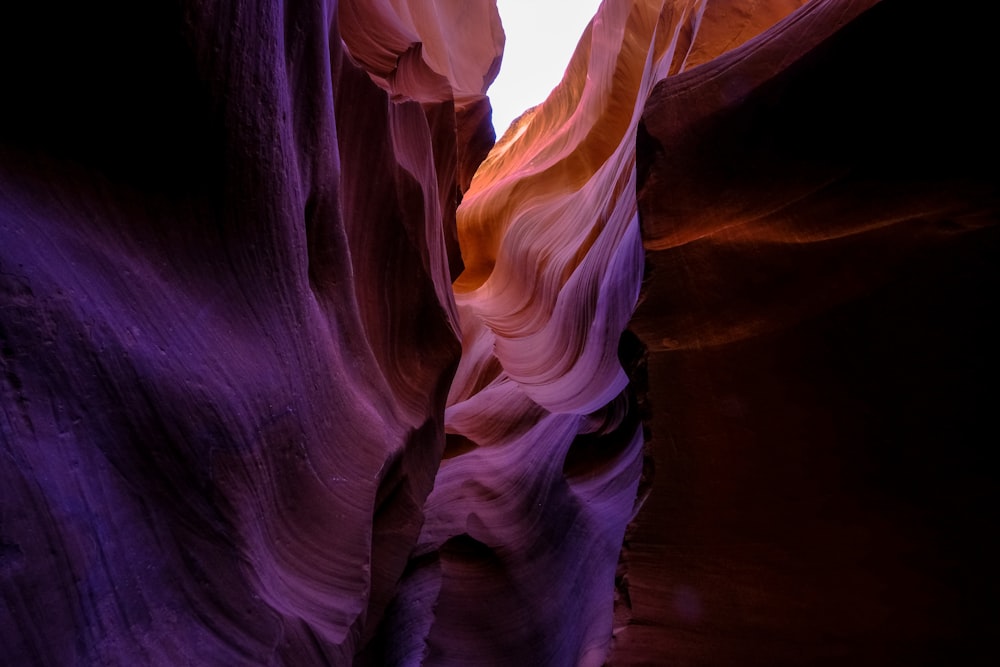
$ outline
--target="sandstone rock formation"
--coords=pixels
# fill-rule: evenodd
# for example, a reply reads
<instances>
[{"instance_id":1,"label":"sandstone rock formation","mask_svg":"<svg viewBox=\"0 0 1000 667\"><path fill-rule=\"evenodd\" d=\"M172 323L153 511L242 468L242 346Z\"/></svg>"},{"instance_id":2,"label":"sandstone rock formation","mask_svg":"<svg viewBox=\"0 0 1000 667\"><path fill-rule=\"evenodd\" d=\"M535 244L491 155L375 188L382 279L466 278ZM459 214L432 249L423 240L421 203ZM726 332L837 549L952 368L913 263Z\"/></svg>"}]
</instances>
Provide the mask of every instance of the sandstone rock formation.
<instances>
[{"instance_id":1,"label":"sandstone rock formation","mask_svg":"<svg viewBox=\"0 0 1000 667\"><path fill-rule=\"evenodd\" d=\"M487 93L501 59L504 36L493 0L229 1L11 8L0 45L5 102L0 114L0 656L10 665L273 665L992 664L996 497L986 447L997 438L992 412L998 231L996 102L984 91L991 60L970 16L897 0L606 0L583 35L560 86L494 144Z\"/></svg>"},{"instance_id":2,"label":"sandstone rock formation","mask_svg":"<svg viewBox=\"0 0 1000 667\"><path fill-rule=\"evenodd\" d=\"M365 5L293 2L117 3L104 7L18 8L6 24L17 32L4 45L5 98L0 209L3 378L0 556L3 586L0 637L4 664L259 665L350 664L375 629L395 590L421 526L421 512L444 448L443 409L461 347L447 243L462 180L492 141L484 95L503 47L494 4L482 3L440 3L438 18L451 28L459 15L470 39L448 60L401 42L442 43L433 23L411 20L404 2ZM393 79L378 67L386 57L405 59L406 70ZM367 32L398 26L398 41Z\"/></svg>"},{"instance_id":3,"label":"sandstone rock formation","mask_svg":"<svg viewBox=\"0 0 1000 667\"><path fill-rule=\"evenodd\" d=\"M997 432L993 411L998 329L990 310L997 297L1000 252L997 101L983 84L991 62L981 16L930 10L924 3L814 1L746 45L657 85L645 107L639 141L639 210L650 269L645 298L630 326L648 343L655 483L625 549L634 623L620 636L612 664L774 665L987 665L996 662L996 546L984 531L997 522L996 468L986 461Z\"/></svg>"}]
</instances>

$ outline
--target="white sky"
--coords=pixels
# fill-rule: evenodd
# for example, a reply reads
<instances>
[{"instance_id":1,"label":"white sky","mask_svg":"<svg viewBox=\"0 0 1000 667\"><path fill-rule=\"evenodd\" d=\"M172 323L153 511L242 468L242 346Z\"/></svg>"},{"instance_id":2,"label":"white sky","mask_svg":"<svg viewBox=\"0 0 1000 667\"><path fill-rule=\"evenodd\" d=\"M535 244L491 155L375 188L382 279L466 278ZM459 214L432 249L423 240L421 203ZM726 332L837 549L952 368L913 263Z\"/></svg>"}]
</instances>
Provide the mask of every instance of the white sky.
<instances>
[{"instance_id":1,"label":"white sky","mask_svg":"<svg viewBox=\"0 0 1000 667\"><path fill-rule=\"evenodd\" d=\"M506 42L501 68L497 78L487 91L493 107L493 123L498 138L521 113L544 100L561 79L573 51L584 29L597 10L601 0L496 0L506 36Z\"/></svg>"}]
</instances>

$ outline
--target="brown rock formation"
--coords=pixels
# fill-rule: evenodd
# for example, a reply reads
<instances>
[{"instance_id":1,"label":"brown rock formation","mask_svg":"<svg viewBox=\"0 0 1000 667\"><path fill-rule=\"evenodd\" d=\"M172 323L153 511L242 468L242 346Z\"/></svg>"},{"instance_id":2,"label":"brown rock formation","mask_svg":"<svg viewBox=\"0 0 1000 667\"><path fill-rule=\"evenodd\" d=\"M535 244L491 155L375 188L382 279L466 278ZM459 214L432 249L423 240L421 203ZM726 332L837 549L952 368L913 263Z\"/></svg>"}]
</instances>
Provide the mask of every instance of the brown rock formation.
<instances>
[{"instance_id":1,"label":"brown rock formation","mask_svg":"<svg viewBox=\"0 0 1000 667\"><path fill-rule=\"evenodd\" d=\"M984 88L986 54L969 17L928 12L912 2L815 2L755 41L658 85L645 108L640 142L639 209L651 268L647 292L632 325L649 344L656 486L636 522L627 557L634 624L620 634L613 664L764 665L984 665L996 662L995 547L986 532L998 521L994 466L987 463L987 444L997 439L992 410L998 328L989 312L998 288L997 102Z\"/></svg>"},{"instance_id":2,"label":"brown rock formation","mask_svg":"<svg viewBox=\"0 0 1000 667\"><path fill-rule=\"evenodd\" d=\"M585 32L560 86L493 145L487 96L504 40L492 0L275 1L18 5L6 12L0 49L0 447L0 661L5 665L780 665L993 664L996 499L986 445L992 443L997 236L996 103L984 91L990 55L966 15L891 0L607 0Z\"/></svg>"}]
</instances>

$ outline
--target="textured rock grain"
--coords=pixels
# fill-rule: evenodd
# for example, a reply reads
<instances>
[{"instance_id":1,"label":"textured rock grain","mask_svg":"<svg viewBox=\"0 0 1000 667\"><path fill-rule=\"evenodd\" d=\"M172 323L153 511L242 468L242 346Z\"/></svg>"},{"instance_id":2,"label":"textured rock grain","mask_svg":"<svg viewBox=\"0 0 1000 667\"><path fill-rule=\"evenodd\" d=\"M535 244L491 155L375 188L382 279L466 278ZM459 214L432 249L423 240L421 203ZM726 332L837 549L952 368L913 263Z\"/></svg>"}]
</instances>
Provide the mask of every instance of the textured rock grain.
<instances>
[{"instance_id":1,"label":"textured rock grain","mask_svg":"<svg viewBox=\"0 0 1000 667\"><path fill-rule=\"evenodd\" d=\"M0 507L0 643L5 664L349 664L378 624L419 534L424 504L444 447L443 407L461 349L451 285L448 237L455 262L454 215L462 173L473 168L467 146L483 144L479 107L503 45L495 9L489 1L461 14L474 54L448 44L456 68L441 68L435 49L417 50L400 90L387 86L360 48L352 55L340 35L363 41L378 18L391 23L408 11L399 3L367 7L363 21L335 3L224 2L15 9L4 25L15 33L3 42L5 95L0 166L0 337L2 341ZM412 27L419 40L434 39L432 25Z\"/></svg>"},{"instance_id":2,"label":"textured rock grain","mask_svg":"<svg viewBox=\"0 0 1000 667\"><path fill-rule=\"evenodd\" d=\"M505 38L492 0L221 1L11 6L0 24L0 532L0 663L15 665L547 665L995 665L996 469L993 465L998 276L997 103L988 93L992 61L981 10L894 0L606 0L584 33L560 85L494 144L488 94Z\"/></svg>"}]
</instances>

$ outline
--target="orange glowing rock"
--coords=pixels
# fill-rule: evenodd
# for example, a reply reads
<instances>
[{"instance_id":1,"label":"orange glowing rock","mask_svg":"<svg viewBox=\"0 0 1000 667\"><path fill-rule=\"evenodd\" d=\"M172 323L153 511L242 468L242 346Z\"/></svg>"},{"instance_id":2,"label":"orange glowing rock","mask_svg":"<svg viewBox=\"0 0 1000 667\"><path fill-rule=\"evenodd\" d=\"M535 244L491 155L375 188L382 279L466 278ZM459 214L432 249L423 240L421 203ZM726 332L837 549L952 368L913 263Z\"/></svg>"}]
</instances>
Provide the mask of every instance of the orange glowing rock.
<instances>
[{"instance_id":1,"label":"orange glowing rock","mask_svg":"<svg viewBox=\"0 0 1000 667\"><path fill-rule=\"evenodd\" d=\"M604 3L580 40L563 79L547 100L515 121L480 166L458 211L458 230L465 270L454 283L463 339L463 355L449 394L446 424L450 444L426 506L427 519L417 549L419 566L402 586L408 599L422 596L449 602L426 610L435 617L426 629L431 661L474 663L480 654L504 655L507 662L602 665L609 649L614 590L599 583L613 580L625 527L642 501L643 435L636 383L641 383L641 348L624 332L639 297L644 267L636 200L635 141L645 99L658 81L684 67L705 3L617 0ZM484 639L475 628L498 627L497 635ZM574 608L574 621L566 622L565 609ZM406 613L400 609L396 622L403 626Z\"/></svg>"}]
</instances>

